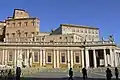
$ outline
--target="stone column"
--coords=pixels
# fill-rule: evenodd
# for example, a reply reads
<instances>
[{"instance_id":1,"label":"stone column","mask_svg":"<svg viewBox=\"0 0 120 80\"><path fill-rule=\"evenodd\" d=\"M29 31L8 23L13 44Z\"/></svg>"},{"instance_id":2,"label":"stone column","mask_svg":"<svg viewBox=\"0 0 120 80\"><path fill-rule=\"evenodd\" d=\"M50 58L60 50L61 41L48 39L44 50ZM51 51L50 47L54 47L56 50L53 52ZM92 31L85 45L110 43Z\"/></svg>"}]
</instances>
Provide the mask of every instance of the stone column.
<instances>
[{"instance_id":1,"label":"stone column","mask_svg":"<svg viewBox=\"0 0 120 80\"><path fill-rule=\"evenodd\" d=\"M46 54L44 49L43 51L43 66L47 65L46 64Z\"/></svg>"},{"instance_id":2,"label":"stone column","mask_svg":"<svg viewBox=\"0 0 120 80\"><path fill-rule=\"evenodd\" d=\"M110 49L110 53L111 63L111 67L114 67L114 55L112 51L112 49Z\"/></svg>"},{"instance_id":3,"label":"stone column","mask_svg":"<svg viewBox=\"0 0 120 80\"><path fill-rule=\"evenodd\" d=\"M5 59L5 50L3 48L2 59L2 65L4 65Z\"/></svg>"},{"instance_id":4,"label":"stone column","mask_svg":"<svg viewBox=\"0 0 120 80\"><path fill-rule=\"evenodd\" d=\"M5 65L7 65L8 56L7 55L7 49L5 49L5 56L4 54L5 58Z\"/></svg>"},{"instance_id":5,"label":"stone column","mask_svg":"<svg viewBox=\"0 0 120 80\"><path fill-rule=\"evenodd\" d=\"M97 66L96 54L95 50L93 50L93 54L94 60L94 68L98 67Z\"/></svg>"},{"instance_id":6,"label":"stone column","mask_svg":"<svg viewBox=\"0 0 120 80\"><path fill-rule=\"evenodd\" d=\"M111 65L109 64L111 64L110 61L110 56L111 55L107 54L107 64Z\"/></svg>"},{"instance_id":7,"label":"stone column","mask_svg":"<svg viewBox=\"0 0 120 80\"><path fill-rule=\"evenodd\" d=\"M40 66L42 66L42 50L40 50Z\"/></svg>"},{"instance_id":8,"label":"stone column","mask_svg":"<svg viewBox=\"0 0 120 80\"><path fill-rule=\"evenodd\" d=\"M84 61L84 50L81 50L82 56L82 68L86 67L85 66Z\"/></svg>"},{"instance_id":9,"label":"stone column","mask_svg":"<svg viewBox=\"0 0 120 80\"><path fill-rule=\"evenodd\" d=\"M107 65L107 61L106 50L104 48L104 64L106 68L108 64Z\"/></svg>"},{"instance_id":10,"label":"stone column","mask_svg":"<svg viewBox=\"0 0 120 80\"><path fill-rule=\"evenodd\" d=\"M33 53L35 52L31 51L29 54L31 54L30 60L30 65L32 68L32 62L33 64L32 58L33 60ZM29 55L29 56L30 56L30 55Z\"/></svg>"},{"instance_id":11,"label":"stone column","mask_svg":"<svg viewBox=\"0 0 120 80\"><path fill-rule=\"evenodd\" d=\"M20 50L21 49L18 49L18 53L17 60L17 67L22 67L21 55Z\"/></svg>"},{"instance_id":12,"label":"stone column","mask_svg":"<svg viewBox=\"0 0 120 80\"><path fill-rule=\"evenodd\" d=\"M53 54L54 60L53 59L54 62L54 68L56 68L56 52L54 48L53 52L54 56Z\"/></svg>"},{"instance_id":13,"label":"stone column","mask_svg":"<svg viewBox=\"0 0 120 80\"><path fill-rule=\"evenodd\" d=\"M59 51L57 49L57 68L59 68L59 64L60 60Z\"/></svg>"},{"instance_id":14,"label":"stone column","mask_svg":"<svg viewBox=\"0 0 120 80\"><path fill-rule=\"evenodd\" d=\"M27 50L27 56L26 54L24 55L28 57L26 57L25 56L25 60L27 58L27 67L30 67L30 56L29 58L30 52L28 48Z\"/></svg>"},{"instance_id":15,"label":"stone column","mask_svg":"<svg viewBox=\"0 0 120 80\"><path fill-rule=\"evenodd\" d=\"M70 69L71 65L70 60L70 54L68 49L67 52L67 59L68 57L67 61L68 65L68 69Z\"/></svg>"},{"instance_id":16,"label":"stone column","mask_svg":"<svg viewBox=\"0 0 120 80\"><path fill-rule=\"evenodd\" d=\"M14 55L14 65L15 69L17 65L16 64L17 60L16 56L17 58L16 53L17 55L16 50L15 48Z\"/></svg>"},{"instance_id":17,"label":"stone column","mask_svg":"<svg viewBox=\"0 0 120 80\"><path fill-rule=\"evenodd\" d=\"M19 63L19 49L17 49L17 67Z\"/></svg>"},{"instance_id":18,"label":"stone column","mask_svg":"<svg viewBox=\"0 0 120 80\"><path fill-rule=\"evenodd\" d=\"M118 59L117 52L114 50L113 54L115 55L115 59L114 57L115 61L115 67L117 67L118 63Z\"/></svg>"},{"instance_id":19,"label":"stone column","mask_svg":"<svg viewBox=\"0 0 120 80\"><path fill-rule=\"evenodd\" d=\"M73 68L73 50L70 50L71 57L70 55L71 61L70 59L71 63L71 68Z\"/></svg>"},{"instance_id":20,"label":"stone column","mask_svg":"<svg viewBox=\"0 0 120 80\"><path fill-rule=\"evenodd\" d=\"M89 68L89 52L86 48L85 52L86 56L86 68Z\"/></svg>"}]
</instances>

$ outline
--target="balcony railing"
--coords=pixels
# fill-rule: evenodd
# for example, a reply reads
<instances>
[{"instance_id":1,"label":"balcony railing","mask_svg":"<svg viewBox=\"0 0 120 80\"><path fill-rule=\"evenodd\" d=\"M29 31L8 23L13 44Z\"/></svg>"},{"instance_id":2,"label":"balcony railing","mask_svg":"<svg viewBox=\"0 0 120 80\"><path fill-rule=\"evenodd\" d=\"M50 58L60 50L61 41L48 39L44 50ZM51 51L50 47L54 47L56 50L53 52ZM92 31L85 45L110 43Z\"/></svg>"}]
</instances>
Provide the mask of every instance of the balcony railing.
<instances>
[{"instance_id":1,"label":"balcony railing","mask_svg":"<svg viewBox=\"0 0 120 80\"><path fill-rule=\"evenodd\" d=\"M1 42L0 45L30 45L43 46L81 46L94 45L114 45L114 42L106 41L96 41L92 42Z\"/></svg>"}]
</instances>

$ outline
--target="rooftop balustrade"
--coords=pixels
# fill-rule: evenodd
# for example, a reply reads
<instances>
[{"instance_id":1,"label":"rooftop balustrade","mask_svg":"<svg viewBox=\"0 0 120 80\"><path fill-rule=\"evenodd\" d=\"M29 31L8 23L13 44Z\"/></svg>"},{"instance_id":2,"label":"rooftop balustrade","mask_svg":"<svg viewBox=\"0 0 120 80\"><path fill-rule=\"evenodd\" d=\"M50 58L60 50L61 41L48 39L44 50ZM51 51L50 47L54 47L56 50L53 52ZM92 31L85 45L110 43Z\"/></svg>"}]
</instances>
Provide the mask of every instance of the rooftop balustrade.
<instances>
[{"instance_id":1,"label":"rooftop balustrade","mask_svg":"<svg viewBox=\"0 0 120 80\"><path fill-rule=\"evenodd\" d=\"M28 42L18 42L12 41L14 42L1 42L0 45L4 45L2 46L6 45L4 46L11 45L17 45L15 46L20 45L30 45L33 46L31 45L36 46L83 46L96 45L115 45L115 43L114 42L106 41L100 41L86 42L32 42L34 41Z\"/></svg>"}]
</instances>

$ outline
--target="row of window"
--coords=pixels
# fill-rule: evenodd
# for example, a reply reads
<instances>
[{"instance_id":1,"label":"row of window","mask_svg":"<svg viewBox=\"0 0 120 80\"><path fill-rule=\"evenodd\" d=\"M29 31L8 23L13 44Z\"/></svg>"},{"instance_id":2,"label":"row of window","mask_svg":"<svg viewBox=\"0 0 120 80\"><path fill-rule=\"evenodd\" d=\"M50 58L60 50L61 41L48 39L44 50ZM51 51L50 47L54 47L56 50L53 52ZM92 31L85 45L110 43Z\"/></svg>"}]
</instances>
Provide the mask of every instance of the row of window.
<instances>
[{"instance_id":1,"label":"row of window","mask_svg":"<svg viewBox=\"0 0 120 80\"><path fill-rule=\"evenodd\" d=\"M59 39L63 39L63 38L67 40L67 39L72 38L73 40L73 36L69 37L59 37Z\"/></svg>"},{"instance_id":2,"label":"row of window","mask_svg":"<svg viewBox=\"0 0 120 80\"><path fill-rule=\"evenodd\" d=\"M23 14L25 12L16 12L16 14Z\"/></svg>"},{"instance_id":3,"label":"row of window","mask_svg":"<svg viewBox=\"0 0 120 80\"><path fill-rule=\"evenodd\" d=\"M90 40L98 38L98 35L86 35L86 37L85 38L89 40ZM78 37L76 35L76 40L82 40L84 38Z\"/></svg>"},{"instance_id":4,"label":"row of window","mask_svg":"<svg viewBox=\"0 0 120 80\"><path fill-rule=\"evenodd\" d=\"M17 32L19 33L12 33L12 37L15 37L15 35L18 35L18 37L21 37L21 32ZM26 38L28 36L28 32L26 32L24 34ZM5 34L7 35L8 38L10 34L9 33ZM36 32L31 32L32 35L36 34L34 33ZM37 32L37 36L39 33L40 32Z\"/></svg>"},{"instance_id":5,"label":"row of window","mask_svg":"<svg viewBox=\"0 0 120 80\"><path fill-rule=\"evenodd\" d=\"M38 56L38 54L34 54L34 62L38 62L39 61ZM80 59L79 56L75 56L75 63L80 63ZM61 56L61 63L65 63L66 61L65 56ZM47 58L48 61L46 62L51 63L52 61L52 56L48 56L48 60Z\"/></svg>"},{"instance_id":6,"label":"row of window","mask_svg":"<svg viewBox=\"0 0 120 80\"><path fill-rule=\"evenodd\" d=\"M84 29L79 29L77 28L75 29L76 28L72 29L72 32L76 32L79 33L77 32L81 33L85 33L94 34L98 34L98 30L86 29L82 30ZM66 29L63 31L70 31L70 29Z\"/></svg>"},{"instance_id":7,"label":"row of window","mask_svg":"<svg viewBox=\"0 0 120 80\"><path fill-rule=\"evenodd\" d=\"M17 26L21 27L22 25L27 26L28 26L28 22L23 22L25 23L21 22L17 22L19 23L7 23L8 27L9 25L14 27ZM36 22L34 21L31 22L33 27L34 25L35 27ZM39 22L36 23L39 25Z\"/></svg>"},{"instance_id":8,"label":"row of window","mask_svg":"<svg viewBox=\"0 0 120 80\"><path fill-rule=\"evenodd\" d=\"M40 56L36 53L34 53L34 62L38 62L39 60L38 56ZM79 56L75 56L75 63L80 63L80 60ZM66 60L65 56L61 56L61 63L65 63L66 61ZM12 53L9 53L9 61L12 61L13 57ZM52 57L50 56L48 56L48 61L46 62L51 63L52 61ZM23 61L25 57L25 56L24 54L23 57Z\"/></svg>"}]
</instances>

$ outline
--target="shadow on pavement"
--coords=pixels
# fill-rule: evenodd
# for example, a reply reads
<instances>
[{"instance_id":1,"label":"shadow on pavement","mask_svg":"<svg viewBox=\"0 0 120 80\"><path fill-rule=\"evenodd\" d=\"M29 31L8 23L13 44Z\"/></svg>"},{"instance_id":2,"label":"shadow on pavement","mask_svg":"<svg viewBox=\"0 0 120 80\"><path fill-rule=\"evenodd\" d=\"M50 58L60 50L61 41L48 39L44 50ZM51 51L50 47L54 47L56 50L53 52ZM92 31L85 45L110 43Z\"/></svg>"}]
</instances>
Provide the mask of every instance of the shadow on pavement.
<instances>
[{"instance_id":1,"label":"shadow on pavement","mask_svg":"<svg viewBox=\"0 0 120 80\"><path fill-rule=\"evenodd\" d=\"M68 77L60 78L41 78L29 77L22 77L21 80L68 80ZM107 80L103 78L87 78L89 79L85 79L88 80ZM73 80L83 80L83 78L81 77L74 77ZM111 80L115 80L117 79L113 79ZM119 80L120 80L120 79L119 78Z\"/></svg>"}]
</instances>

